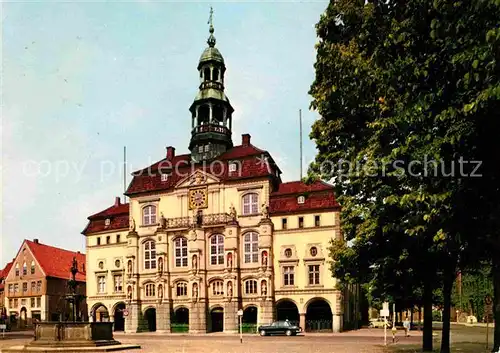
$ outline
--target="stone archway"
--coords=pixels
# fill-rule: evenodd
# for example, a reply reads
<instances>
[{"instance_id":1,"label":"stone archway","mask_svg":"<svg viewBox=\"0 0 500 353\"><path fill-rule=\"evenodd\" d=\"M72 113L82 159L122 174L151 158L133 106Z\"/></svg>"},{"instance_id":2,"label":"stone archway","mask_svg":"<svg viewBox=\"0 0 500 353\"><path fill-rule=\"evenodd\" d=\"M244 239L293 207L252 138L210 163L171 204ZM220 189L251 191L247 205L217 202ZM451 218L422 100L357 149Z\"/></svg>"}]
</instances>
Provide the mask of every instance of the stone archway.
<instances>
[{"instance_id":1,"label":"stone archway","mask_svg":"<svg viewBox=\"0 0 500 353\"><path fill-rule=\"evenodd\" d=\"M126 307L125 303L121 302L115 305L114 310L114 331L124 331L125 323L125 319L123 313Z\"/></svg>"},{"instance_id":2,"label":"stone archway","mask_svg":"<svg viewBox=\"0 0 500 353\"><path fill-rule=\"evenodd\" d=\"M97 322L108 322L109 320L109 313L107 308L104 304L100 303L98 303L94 305L91 313L94 321Z\"/></svg>"},{"instance_id":3,"label":"stone archway","mask_svg":"<svg viewBox=\"0 0 500 353\"><path fill-rule=\"evenodd\" d=\"M210 312L210 324L211 322L210 328L211 326L210 332L223 332L224 328L224 310L222 307L218 306L213 308Z\"/></svg>"},{"instance_id":4,"label":"stone archway","mask_svg":"<svg viewBox=\"0 0 500 353\"><path fill-rule=\"evenodd\" d=\"M317 298L310 301L307 306L306 315L306 325L305 330L311 332L332 332L332 313L331 308L328 302L321 298Z\"/></svg>"},{"instance_id":5,"label":"stone archway","mask_svg":"<svg viewBox=\"0 0 500 353\"><path fill-rule=\"evenodd\" d=\"M171 331L172 333L181 332L189 332L189 309L185 307L178 307L178 308L174 310L171 320Z\"/></svg>"},{"instance_id":6,"label":"stone archway","mask_svg":"<svg viewBox=\"0 0 500 353\"><path fill-rule=\"evenodd\" d=\"M147 323L147 327L149 332L153 332L156 331L156 309L152 307L149 307L144 313L144 318Z\"/></svg>"},{"instance_id":7,"label":"stone archway","mask_svg":"<svg viewBox=\"0 0 500 353\"><path fill-rule=\"evenodd\" d=\"M282 321L289 320L292 324L296 325L300 325L300 320L299 311L296 304L293 301L286 299L279 301L276 305L276 317L278 321Z\"/></svg>"},{"instance_id":8,"label":"stone archway","mask_svg":"<svg viewBox=\"0 0 500 353\"><path fill-rule=\"evenodd\" d=\"M26 328L27 326L27 311L26 307L22 307L20 311L20 315L19 326L21 328Z\"/></svg>"},{"instance_id":9,"label":"stone archway","mask_svg":"<svg viewBox=\"0 0 500 353\"><path fill-rule=\"evenodd\" d=\"M258 311L257 307L253 305L249 305L243 310L242 325L242 332L245 333L255 333L257 330Z\"/></svg>"}]
</instances>

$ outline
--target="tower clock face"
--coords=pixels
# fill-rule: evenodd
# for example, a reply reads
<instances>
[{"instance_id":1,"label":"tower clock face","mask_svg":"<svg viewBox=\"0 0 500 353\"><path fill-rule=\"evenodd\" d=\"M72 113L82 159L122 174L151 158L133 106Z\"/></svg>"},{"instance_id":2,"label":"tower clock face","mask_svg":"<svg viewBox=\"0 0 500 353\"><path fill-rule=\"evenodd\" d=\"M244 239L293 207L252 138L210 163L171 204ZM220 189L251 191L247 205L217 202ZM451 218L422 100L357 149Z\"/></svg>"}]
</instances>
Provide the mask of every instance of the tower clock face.
<instances>
[{"instance_id":1,"label":"tower clock face","mask_svg":"<svg viewBox=\"0 0 500 353\"><path fill-rule=\"evenodd\" d=\"M206 208L207 206L207 192L206 188L199 188L201 189L197 189L191 190L189 192L189 199L190 209L201 208Z\"/></svg>"}]
</instances>

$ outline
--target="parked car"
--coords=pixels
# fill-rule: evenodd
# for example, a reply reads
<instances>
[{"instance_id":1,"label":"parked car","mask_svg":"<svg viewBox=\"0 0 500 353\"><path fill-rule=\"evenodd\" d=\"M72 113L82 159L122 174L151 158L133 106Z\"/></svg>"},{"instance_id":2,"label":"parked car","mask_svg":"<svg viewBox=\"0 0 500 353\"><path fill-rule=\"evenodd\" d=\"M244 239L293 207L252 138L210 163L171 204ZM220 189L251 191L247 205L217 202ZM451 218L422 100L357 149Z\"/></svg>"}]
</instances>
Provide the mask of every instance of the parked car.
<instances>
[{"instance_id":1,"label":"parked car","mask_svg":"<svg viewBox=\"0 0 500 353\"><path fill-rule=\"evenodd\" d=\"M303 331L299 326L293 325L287 320L285 321L276 321L269 325L263 325L258 327L258 330L261 336L276 334L284 334L288 336L293 336Z\"/></svg>"},{"instance_id":2,"label":"parked car","mask_svg":"<svg viewBox=\"0 0 500 353\"><path fill-rule=\"evenodd\" d=\"M385 320L382 318L377 318L375 319L370 319L370 322L369 327L374 328L383 328L384 326ZM387 328L391 328L392 326L392 324L388 319L387 324Z\"/></svg>"}]
</instances>

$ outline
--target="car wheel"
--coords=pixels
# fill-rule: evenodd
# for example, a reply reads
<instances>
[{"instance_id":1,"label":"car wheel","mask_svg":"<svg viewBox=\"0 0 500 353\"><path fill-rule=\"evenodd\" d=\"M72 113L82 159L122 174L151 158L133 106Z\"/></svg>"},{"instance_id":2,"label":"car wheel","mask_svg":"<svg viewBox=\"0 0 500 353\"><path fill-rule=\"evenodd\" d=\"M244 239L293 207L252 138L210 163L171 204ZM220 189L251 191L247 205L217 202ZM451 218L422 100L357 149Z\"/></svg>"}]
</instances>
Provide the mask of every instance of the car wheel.
<instances>
[{"instance_id":1,"label":"car wheel","mask_svg":"<svg viewBox=\"0 0 500 353\"><path fill-rule=\"evenodd\" d=\"M292 331L291 330L287 330L285 334L287 335L285 336L291 336L292 335Z\"/></svg>"},{"instance_id":2,"label":"car wheel","mask_svg":"<svg viewBox=\"0 0 500 353\"><path fill-rule=\"evenodd\" d=\"M265 330L261 330L260 333L261 336L266 336L266 331Z\"/></svg>"}]
</instances>

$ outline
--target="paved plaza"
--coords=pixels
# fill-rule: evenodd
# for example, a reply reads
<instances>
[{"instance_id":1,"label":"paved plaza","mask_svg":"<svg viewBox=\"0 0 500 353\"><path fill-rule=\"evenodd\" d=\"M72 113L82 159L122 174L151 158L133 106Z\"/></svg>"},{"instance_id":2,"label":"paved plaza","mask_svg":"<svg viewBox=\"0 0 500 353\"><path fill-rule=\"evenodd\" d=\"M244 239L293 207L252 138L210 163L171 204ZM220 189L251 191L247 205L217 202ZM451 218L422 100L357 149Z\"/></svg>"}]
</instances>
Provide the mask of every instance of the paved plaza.
<instances>
[{"instance_id":1,"label":"paved plaza","mask_svg":"<svg viewBox=\"0 0 500 353\"><path fill-rule=\"evenodd\" d=\"M154 333L127 334L119 333L115 334L115 338L124 344L140 344L142 349L121 352L146 352L179 353L189 352L198 353L262 353L266 352L281 353L302 353L306 352L329 353L383 353L383 330L369 329L336 334L307 334L294 337L278 336L270 336L262 337L255 335L244 335L242 344L238 335L211 334L199 335L164 334ZM24 344L31 340L30 332L19 334L9 333L4 340L0 339L0 348ZM398 332L398 344L418 344L421 340L421 336L417 333L408 338L403 337L403 333Z\"/></svg>"}]
</instances>

